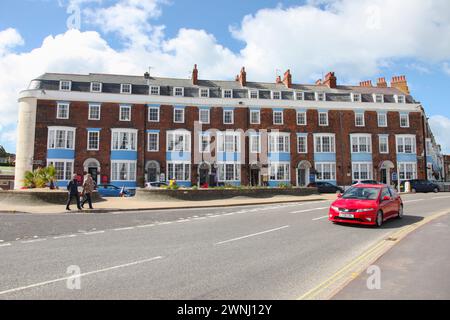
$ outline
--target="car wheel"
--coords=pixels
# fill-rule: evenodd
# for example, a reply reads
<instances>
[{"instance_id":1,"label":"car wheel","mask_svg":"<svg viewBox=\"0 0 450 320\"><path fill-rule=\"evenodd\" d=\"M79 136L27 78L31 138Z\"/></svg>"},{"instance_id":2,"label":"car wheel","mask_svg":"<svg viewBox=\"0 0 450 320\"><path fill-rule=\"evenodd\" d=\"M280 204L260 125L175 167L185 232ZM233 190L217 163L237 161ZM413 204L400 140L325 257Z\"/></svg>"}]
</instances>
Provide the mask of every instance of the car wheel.
<instances>
[{"instance_id":1,"label":"car wheel","mask_svg":"<svg viewBox=\"0 0 450 320\"><path fill-rule=\"evenodd\" d=\"M404 218L403 217L403 205L400 205L397 218L400 219Z\"/></svg>"},{"instance_id":2,"label":"car wheel","mask_svg":"<svg viewBox=\"0 0 450 320\"><path fill-rule=\"evenodd\" d=\"M417 192L415 188L412 188L411 191L411 193L416 193Z\"/></svg>"},{"instance_id":3,"label":"car wheel","mask_svg":"<svg viewBox=\"0 0 450 320\"><path fill-rule=\"evenodd\" d=\"M376 225L377 227L381 227L383 223L383 214L380 210L377 214L376 221Z\"/></svg>"},{"instance_id":4,"label":"car wheel","mask_svg":"<svg viewBox=\"0 0 450 320\"><path fill-rule=\"evenodd\" d=\"M434 188L433 192L434 190L434 193L438 193L439 191L439 189L438 188Z\"/></svg>"}]
</instances>

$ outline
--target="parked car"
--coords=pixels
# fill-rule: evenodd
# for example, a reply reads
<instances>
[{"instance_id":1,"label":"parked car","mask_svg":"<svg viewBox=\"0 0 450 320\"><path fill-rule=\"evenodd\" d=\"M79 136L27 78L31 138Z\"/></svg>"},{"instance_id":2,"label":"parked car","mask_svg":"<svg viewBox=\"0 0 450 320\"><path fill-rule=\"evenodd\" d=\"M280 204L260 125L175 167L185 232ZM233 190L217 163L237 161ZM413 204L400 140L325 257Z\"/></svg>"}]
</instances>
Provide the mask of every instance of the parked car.
<instances>
[{"instance_id":1,"label":"parked car","mask_svg":"<svg viewBox=\"0 0 450 320\"><path fill-rule=\"evenodd\" d=\"M336 223L346 223L364 225L371 225L379 227L388 219L403 217L403 203L401 198L397 192L392 188L388 186L379 184L369 185L358 184L353 186L343 194L339 194L337 200L332 203L329 210L329 221Z\"/></svg>"},{"instance_id":2,"label":"parked car","mask_svg":"<svg viewBox=\"0 0 450 320\"><path fill-rule=\"evenodd\" d=\"M416 179L412 180L406 180L410 182L410 189L412 193L421 192L428 193L426 192L431 192L438 193L439 191L439 187L437 184L427 180L423 180ZM407 181L402 181L400 185L401 192L405 190L405 182Z\"/></svg>"},{"instance_id":3,"label":"parked car","mask_svg":"<svg viewBox=\"0 0 450 320\"><path fill-rule=\"evenodd\" d=\"M353 181L352 185L359 184L382 184L374 180L362 180L360 181Z\"/></svg>"},{"instance_id":4,"label":"parked car","mask_svg":"<svg viewBox=\"0 0 450 320\"><path fill-rule=\"evenodd\" d=\"M108 184L101 184L97 186L97 190L102 197L119 197L121 196L121 192L123 188L120 188L116 186ZM134 194L133 190L125 188L124 188L123 192L123 196L130 196L134 195Z\"/></svg>"},{"instance_id":5,"label":"parked car","mask_svg":"<svg viewBox=\"0 0 450 320\"><path fill-rule=\"evenodd\" d=\"M145 182L145 187L148 188L159 188L168 186L169 185L165 182L147 182L146 184Z\"/></svg>"},{"instance_id":6,"label":"parked car","mask_svg":"<svg viewBox=\"0 0 450 320\"><path fill-rule=\"evenodd\" d=\"M316 182L308 184L308 187L315 187L318 189L319 193L334 193L338 192L343 193L344 191L344 189L340 187L327 182Z\"/></svg>"}]
</instances>

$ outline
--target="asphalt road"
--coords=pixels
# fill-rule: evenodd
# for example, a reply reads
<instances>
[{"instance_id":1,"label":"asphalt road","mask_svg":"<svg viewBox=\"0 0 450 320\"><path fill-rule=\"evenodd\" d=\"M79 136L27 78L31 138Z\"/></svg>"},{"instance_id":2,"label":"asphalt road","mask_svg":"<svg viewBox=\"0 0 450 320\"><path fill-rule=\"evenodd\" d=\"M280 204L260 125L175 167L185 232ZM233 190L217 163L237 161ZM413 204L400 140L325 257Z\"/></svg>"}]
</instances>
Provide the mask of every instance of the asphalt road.
<instances>
[{"instance_id":1,"label":"asphalt road","mask_svg":"<svg viewBox=\"0 0 450 320\"><path fill-rule=\"evenodd\" d=\"M67 214L63 216L47 215L0 215L0 299L296 299L393 231L439 211L450 208L450 193L405 195L405 217L401 220L390 220L381 229L336 225L328 222L326 217L331 201L212 209L186 209L135 213ZM67 271L80 271L80 290L68 289L78 285Z\"/></svg>"}]
</instances>

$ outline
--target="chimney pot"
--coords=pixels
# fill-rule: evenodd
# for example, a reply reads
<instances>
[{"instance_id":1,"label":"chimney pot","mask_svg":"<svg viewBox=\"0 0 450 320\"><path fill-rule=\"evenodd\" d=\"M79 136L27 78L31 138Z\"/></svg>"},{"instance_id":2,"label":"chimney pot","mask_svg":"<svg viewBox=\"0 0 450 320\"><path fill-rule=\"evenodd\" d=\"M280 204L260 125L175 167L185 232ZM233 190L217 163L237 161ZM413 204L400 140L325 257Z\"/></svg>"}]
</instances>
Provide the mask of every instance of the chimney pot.
<instances>
[{"instance_id":1,"label":"chimney pot","mask_svg":"<svg viewBox=\"0 0 450 320\"><path fill-rule=\"evenodd\" d=\"M193 85L197 85L198 83L198 73L197 64L195 64L194 67L192 74L192 81Z\"/></svg>"},{"instance_id":2,"label":"chimney pot","mask_svg":"<svg viewBox=\"0 0 450 320\"><path fill-rule=\"evenodd\" d=\"M330 88L336 88L337 86L337 79L334 72L328 72L325 77L324 84L328 86Z\"/></svg>"},{"instance_id":3,"label":"chimney pot","mask_svg":"<svg viewBox=\"0 0 450 320\"><path fill-rule=\"evenodd\" d=\"M290 69L289 69L284 73L284 77L282 82L284 83L287 88L291 88L292 86L292 76L290 72Z\"/></svg>"},{"instance_id":4,"label":"chimney pot","mask_svg":"<svg viewBox=\"0 0 450 320\"><path fill-rule=\"evenodd\" d=\"M245 67L242 67L240 73L237 77L237 82L238 80L241 84L241 86L245 87L247 83L246 80L246 74Z\"/></svg>"},{"instance_id":5,"label":"chimney pot","mask_svg":"<svg viewBox=\"0 0 450 320\"><path fill-rule=\"evenodd\" d=\"M400 76L396 76L392 77L391 86L392 87L397 89L408 95L410 94L409 88L407 82L406 76L404 75Z\"/></svg>"}]
</instances>

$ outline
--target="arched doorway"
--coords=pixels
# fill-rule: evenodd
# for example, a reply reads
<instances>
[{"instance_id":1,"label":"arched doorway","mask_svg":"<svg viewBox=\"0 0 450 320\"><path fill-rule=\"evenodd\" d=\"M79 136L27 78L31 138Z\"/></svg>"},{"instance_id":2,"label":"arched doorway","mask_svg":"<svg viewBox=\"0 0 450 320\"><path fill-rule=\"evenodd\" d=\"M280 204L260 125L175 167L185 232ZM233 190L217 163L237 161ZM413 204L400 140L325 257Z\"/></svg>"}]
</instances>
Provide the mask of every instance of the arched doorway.
<instances>
[{"instance_id":1,"label":"arched doorway","mask_svg":"<svg viewBox=\"0 0 450 320\"><path fill-rule=\"evenodd\" d=\"M300 187L307 187L310 181L309 176L310 178L310 170L312 167L311 163L308 161L304 160L299 162L297 169L297 186Z\"/></svg>"},{"instance_id":2,"label":"arched doorway","mask_svg":"<svg viewBox=\"0 0 450 320\"><path fill-rule=\"evenodd\" d=\"M146 182L156 182L160 181L160 166L159 162L155 161L151 160L153 161L148 161L146 165Z\"/></svg>"},{"instance_id":3,"label":"arched doorway","mask_svg":"<svg viewBox=\"0 0 450 320\"><path fill-rule=\"evenodd\" d=\"M250 166L250 185L253 186L261 186L261 164L259 163L255 163Z\"/></svg>"},{"instance_id":4,"label":"arched doorway","mask_svg":"<svg viewBox=\"0 0 450 320\"><path fill-rule=\"evenodd\" d=\"M379 181L384 184L391 185L391 169L395 168L394 167L393 161L387 160L385 161L384 161L380 164L379 171L380 172Z\"/></svg>"},{"instance_id":5,"label":"arched doorway","mask_svg":"<svg viewBox=\"0 0 450 320\"><path fill-rule=\"evenodd\" d=\"M98 184L100 184L100 177L101 169L100 164L98 160L93 158L90 158L84 161L83 168L84 172L90 173L94 181Z\"/></svg>"},{"instance_id":6,"label":"arched doorway","mask_svg":"<svg viewBox=\"0 0 450 320\"><path fill-rule=\"evenodd\" d=\"M210 183L209 179L211 172L211 165L205 161L198 166L198 183L200 186L205 184L205 183L209 185Z\"/></svg>"}]
</instances>

